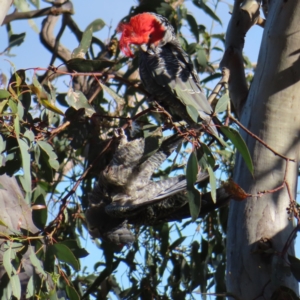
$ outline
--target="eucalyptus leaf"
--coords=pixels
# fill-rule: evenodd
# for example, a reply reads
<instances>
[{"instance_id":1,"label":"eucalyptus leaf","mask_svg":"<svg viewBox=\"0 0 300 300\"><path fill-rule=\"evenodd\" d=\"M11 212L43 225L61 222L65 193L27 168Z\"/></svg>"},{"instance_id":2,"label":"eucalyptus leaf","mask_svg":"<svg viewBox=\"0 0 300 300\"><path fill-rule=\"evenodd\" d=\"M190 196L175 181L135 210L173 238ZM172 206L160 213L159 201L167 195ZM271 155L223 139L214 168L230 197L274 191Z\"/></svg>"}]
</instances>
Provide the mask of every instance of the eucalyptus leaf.
<instances>
[{"instance_id":1,"label":"eucalyptus leaf","mask_svg":"<svg viewBox=\"0 0 300 300\"><path fill-rule=\"evenodd\" d=\"M90 60L81 58L73 58L66 62L66 65L70 71L74 71L82 73L86 72L87 73L101 72L103 69L111 67L117 64L113 61L112 61L105 59Z\"/></svg>"},{"instance_id":2,"label":"eucalyptus leaf","mask_svg":"<svg viewBox=\"0 0 300 300\"><path fill-rule=\"evenodd\" d=\"M72 266L72 267L75 271L79 271L80 270L80 266L79 261L74 255L70 249L65 245L60 243L56 243L56 244L51 245L51 250L53 254L57 257L57 259L68 264Z\"/></svg>"},{"instance_id":3,"label":"eucalyptus leaf","mask_svg":"<svg viewBox=\"0 0 300 300\"><path fill-rule=\"evenodd\" d=\"M101 19L97 19L90 24L83 33L82 38L80 42L80 45L75 49L74 50L72 54L72 58L84 58L84 57L90 46L92 41L93 33L100 30L105 26L105 22Z\"/></svg>"},{"instance_id":4,"label":"eucalyptus leaf","mask_svg":"<svg viewBox=\"0 0 300 300\"><path fill-rule=\"evenodd\" d=\"M198 170L198 164L196 156L194 152L194 150L190 155L187 163L186 174L187 185L188 189L193 189L197 178Z\"/></svg>"},{"instance_id":5,"label":"eucalyptus leaf","mask_svg":"<svg viewBox=\"0 0 300 300\"><path fill-rule=\"evenodd\" d=\"M9 38L9 43L8 48L11 48L15 46L20 46L24 41L26 35L25 31L24 33L18 34L12 34Z\"/></svg>"},{"instance_id":6,"label":"eucalyptus leaf","mask_svg":"<svg viewBox=\"0 0 300 300\"><path fill-rule=\"evenodd\" d=\"M4 109L8 102L8 100L3 100L1 101L0 102L0 114L2 114Z\"/></svg>"},{"instance_id":7,"label":"eucalyptus leaf","mask_svg":"<svg viewBox=\"0 0 300 300\"><path fill-rule=\"evenodd\" d=\"M199 42L199 36L198 25L196 21L196 20L192 14L187 13L186 18L187 21L190 27L191 31L193 34L197 42L198 44Z\"/></svg>"},{"instance_id":8,"label":"eucalyptus leaf","mask_svg":"<svg viewBox=\"0 0 300 300\"><path fill-rule=\"evenodd\" d=\"M74 288L74 287L67 285L66 288L67 294L70 300L79 300L81 299L79 295L75 289Z\"/></svg>"},{"instance_id":9,"label":"eucalyptus leaf","mask_svg":"<svg viewBox=\"0 0 300 300\"><path fill-rule=\"evenodd\" d=\"M254 171L254 169L251 156L247 146L245 142L241 136L238 131L227 126L221 126L220 128L224 135L230 140L240 153L242 156L250 173L253 175Z\"/></svg>"},{"instance_id":10,"label":"eucalyptus leaf","mask_svg":"<svg viewBox=\"0 0 300 300\"><path fill-rule=\"evenodd\" d=\"M52 103L52 101L51 97L45 90L41 85L37 79L35 75L34 75L32 80L33 84L33 85L30 86L31 92L36 95L38 99L40 104L51 111L60 115L64 116L64 113Z\"/></svg>"},{"instance_id":11,"label":"eucalyptus leaf","mask_svg":"<svg viewBox=\"0 0 300 300\"><path fill-rule=\"evenodd\" d=\"M90 117L95 113L95 109L93 107L88 101L84 94L80 91L76 91L71 88L70 88L67 95L66 100L70 106L75 108L77 110L84 108L85 110L85 114Z\"/></svg>"},{"instance_id":12,"label":"eucalyptus leaf","mask_svg":"<svg viewBox=\"0 0 300 300\"><path fill-rule=\"evenodd\" d=\"M184 237L181 237L176 240L170 245L169 250L173 250L179 246L186 238L186 236L182 236Z\"/></svg>"},{"instance_id":13,"label":"eucalyptus leaf","mask_svg":"<svg viewBox=\"0 0 300 300\"><path fill-rule=\"evenodd\" d=\"M33 298L35 294L35 290L34 281L34 276L31 276L27 284L26 295L26 299L33 297L31 298Z\"/></svg>"},{"instance_id":14,"label":"eucalyptus leaf","mask_svg":"<svg viewBox=\"0 0 300 300\"><path fill-rule=\"evenodd\" d=\"M187 105L186 108L187 112L194 122L198 123L199 119L199 114L197 110L194 106L190 105Z\"/></svg>"},{"instance_id":15,"label":"eucalyptus leaf","mask_svg":"<svg viewBox=\"0 0 300 300\"><path fill-rule=\"evenodd\" d=\"M59 166L59 164L57 160L57 156L52 146L48 143L44 141L37 141L37 143L42 150L45 151L49 158L49 164L53 169L58 170Z\"/></svg>"},{"instance_id":16,"label":"eucalyptus leaf","mask_svg":"<svg viewBox=\"0 0 300 300\"><path fill-rule=\"evenodd\" d=\"M6 90L0 89L0 99L6 99L12 95Z\"/></svg>"},{"instance_id":17,"label":"eucalyptus leaf","mask_svg":"<svg viewBox=\"0 0 300 300\"><path fill-rule=\"evenodd\" d=\"M294 256L290 255L288 255L288 259L291 265L290 264L291 271L294 276L299 283L300 279L300 260Z\"/></svg>"},{"instance_id":18,"label":"eucalyptus leaf","mask_svg":"<svg viewBox=\"0 0 300 300\"><path fill-rule=\"evenodd\" d=\"M100 83L100 84L104 91L108 93L116 102L119 105L123 105L125 104L125 100L121 97L113 90L109 87L102 83Z\"/></svg>"},{"instance_id":19,"label":"eucalyptus leaf","mask_svg":"<svg viewBox=\"0 0 300 300\"><path fill-rule=\"evenodd\" d=\"M211 194L213 202L216 203L216 188L217 190L216 182L216 178L213 170L211 166L209 164L207 168L209 175L209 181L211 189Z\"/></svg>"},{"instance_id":20,"label":"eucalyptus leaf","mask_svg":"<svg viewBox=\"0 0 300 300\"><path fill-rule=\"evenodd\" d=\"M218 16L215 13L210 7L206 5L206 1L200 0L193 0L194 5L201 9L214 20L218 22L221 26L222 24L222 23Z\"/></svg>"},{"instance_id":21,"label":"eucalyptus leaf","mask_svg":"<svg viewBox=\"0 0 300 300\"><path fill-rule=\"evenodd\" d=\"M218 101L216 106L215 109L215 113L220 113L225 111L225 109L226 111L230 100L228 95L226 94L224 94Z\"/></svg>"},{"instance_id":22,"label":"eucalyptus leaf","mask_svg":"<svg viewBox=\"0 0 300 300\"><path fill-rule=\"evenodd\" d=\"M31 192L31 167L30 169L31 158L29 152L28 153L29 148L28 144L22 139L18 138L17 140L18 142L21 154L22 160L23 175L21 176L22 180L21 182L25 191L27 192Z\"/></svg>"},{"instance_id":23,"label":"eucalyptus leaf","mask_svg":"<svg viewBox=\"0 0 300 300\"><path fill-rule=\"evenodd\" d=\"M187 193L189 204L190 213L193 221L195 221L198 217L200 212L201 206L201 195L199 191L193 187L191 188L187 188Z\"/></svg>"}]
</instances>

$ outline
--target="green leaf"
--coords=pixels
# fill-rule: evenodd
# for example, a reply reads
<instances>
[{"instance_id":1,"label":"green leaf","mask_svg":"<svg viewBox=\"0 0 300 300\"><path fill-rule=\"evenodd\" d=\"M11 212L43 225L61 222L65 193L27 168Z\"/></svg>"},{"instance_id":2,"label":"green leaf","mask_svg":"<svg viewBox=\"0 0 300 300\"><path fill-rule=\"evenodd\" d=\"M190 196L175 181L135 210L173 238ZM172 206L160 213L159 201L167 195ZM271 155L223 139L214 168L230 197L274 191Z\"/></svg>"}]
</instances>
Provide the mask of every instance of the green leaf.
<instances>
[{"instance_id":1,"label":"green leaf","mask_svg":"<svg viewBox=\"0 0 300 300\"><path fill-rule=\"evenodd\" d=\"M46 92L39 82L36 77L36 75L34 75L32 80L33 84L33 85L30 86L31 92L36 95L40 104L51 111L60 115L64 116L64 113L59 109L52 103L51 104L51 99L50 95Z\"/></svg>"},{"instance_id":2,"label":"green leaf","mask_svg":"<svg viewBox=\"0 0 300 300\"><path fill-rule=\"evenodd\" d=\"M204 153L204 157L205 159L212 168L214 168L215 164L215 159L210 149L206 144L202 143L200 143L201 147L201 149Z\"/></svg>"},{"instance_id":3,"label":"green leaf","mask_svg":"<svg viewBox=\"0 0 300 300\"><path fill-rule=\"evenodd\" d=\"M168 223L164 223L161 227L161 229L159 233L161 239L160 252L163 257L165 256L168 249L169 243L169 227Z\"/></svg>"},{"instance_id":4,"label":"green leaf","mask_svg":"<svg viewBox=\"0 0 300 300\"><path fill-rule=\"evenodd\" d=\"M9 38L9 44L8 48L12 48L12 47L21 45L24 41L26 35L25 31L24 33L18 34L12 34Z\"/></svg>"},{"instance_id":5,"label":"green leaf","mask_svg":"<svg viewBox=\"0 0 300 300\"><path fill-rule=\"evenodd\" d=\"M33 132L31 131L33 130L29 130L27 129L24 134L25 137L28 138L28 139L30 143L33 142L34 142L35 136Z\"/></svg>"},{"instance_id":6,"label":"green leaf","mask_svg":"<svg viewBox=\"0 0 300 300\"><path fill-rule=\"evenodd\" d=\"M193 187L191 188L187 188L187 193L189 204L190 213L192 218L192 221L195 221L198 217L200 212L201 206L201 195L199 191Z\"/></svg>"},{"instance_id":7,"label":"green leaf","mask_svg":"<svg viewBox=\"0 0 300 300\"><path fill-rule=\"evenodd\" d=\"M12 292L14 296L18 299L20 299L21 295L21 287L20 280L15 269L12 264L11 260L15 258L15 254L13 250L10 248L9 248L4 252L3 257L3 265L6 271L8 276L10 279L10 283L12 287Z\"/></svg>"},{"instance_id":8,"label":"green leaf","mask_svg":"<svg viewBox=\"0 0 300 300\"><path fill-rule=\"evenodd\" d=\"M4 150L5 152L6 146L6 141L2 139L4 138L2 136L0 133L0 152L1 154Z\"/></svg>"},{"instance_id":9,"label":"green leaf","mask_svg":"<svg viewBox=\"0 0 300 300\"><path fill-rule=\"evenodd\" d=\"M39 0L29 0L29 1L32 5L36 7L36 9L39 9L40 8L40 4Z\"/></svg>"},{"instance_id":10,"label":"green leaf","mask_svg":"<svg viewBox=\"0 0 300 300\"><path fill-rule=\"evenodd\" d=\"M292 274L293 274L297 281L300 281L300 260L297 258L291 255L288 255L288 258L291 265L290 266Z\"/></svg>"},{"instance_id":11,"label":"green leaf","mask_svg":"<svg viewBox=\"0 0 300 300\"><path fill-rule=\"evenodd\" d=\"M101 72L103 69L114 66L116 62L104 59L91 60L87 60L82 58L73 58L66 62L66 65L70 71L93 73L94 72Z\"/></svg>"},{"instance_id":12,"label":"green leaf","mask_svg":"<svg viewBox=\"0 0 300 300\"><path fill-rule=\"evenodd\" d=\"M85 248L81 248L78 244L76 240L66 240L61 242L61 244L63 244L67 246L73 253L76 258L81 258L85 257L89 255L89 253Z\"/></svg>"},{"instance_id":13,"label":"green leaf","mask_svg":"<svg viewBox=\"0 0 300 300\"><path fill-rule=\"evenodd\" d=\"M169 259L169 257L167 256L163 256L163 260L160 266L159 267L159 273L160 277L162 277L167 266Z\"/></svg>"},{"instance_id":14,"label":"green leaf","mask_svg":"<svg viewBox=\"0 0 300 300\"><path fill-rule=\"evenodd\" d=\"M47 273L45 272L43 267L42 266L41 262L37 257L34 251L32 250L30 255L29 257L30 261L35 268L39 275L42 275L45 280L47 277Z\"/></svg>"},{"instance_id":15,"label":"green leaf","mask_svg":"<svg viewBox=\"0 0 300 300\"><path fill-rule=\"evenodd\" d=\"M14 6L19 10L17 11L25 12L30 11L30 5L26 2L28 1L20 0L14 0ZM39 29L38 29L36 24L35 23L32 19L28 19L27 21L34 31L38 34L39 34Z\"/></svg>"},{"instance_id":16,"label":"green leaf","mask_svg":"<svg viewBox=\"0 0 300 300\"><path fill-rule=\"evenodd\" d=\"M92 28L93 32L96 32L101 30L106 25L104 21L101 19L97 19L95 20L91 23L88 25L87 29L90 28Z\"/></svg>"},{"instance_id":17,"label":"green leaf","mask_svg":"<svg viewBox=\"0 0 300 300\"><path fill-rule=\"evenodd\" d=\"M72 54L72 58L78 58L76 57L82 58L84 57L90 46L92 41L93 33L94 32L101 30L105 25L105 23L103 20L99 19L93 21L86 29L83 34L80 44L77 48L75 48Z\"/></svg>"},{"instance_id":18,"label":"green leaf","mask_svg":"<svg viewBox=\"0 0 300 300\"><path fill-rule=\"evenodd\" d=\"M37 143L42 150L47 154L49 158L48 163L49 161L49 164L53 169L58 170L59 166L59 164L57 160L57 156L52 146L48 143L44 141L37 141Z\"/></svg>"},{"instance_id":19,"label":"green leaf","mask_svg":"<svg viewBox=\"0 0 300 300\"><path fill-rule=\"evenodd\" d=\"M207 167L208 172L210 176L209 175L209 179L211 190L211 194L213 202L216 203L216 178L213 170L211 166L209 164Z\"/></svg>"},{"instance_id":20,"label":"green leaf","mask_svg":"<svg viewBox=\"0 0 300 300\"><path fill-rule=\"evenodd\" d=\"M20 124L19 117L17 114L14 119L14 127L15 133L17 138L19 138L20 132Z\"/></svg>"},{"instance_id":21,"label":"green leaf","mask_svg":"<svg viewBox=\"0 0 300 300\"><path fill-rule=\"evenodd\" d=\"M10 279L12 275L16 273L14 267L13 267L11 262L12 256L12 250L13 249L9 248L4 252L3 257L3 265Z\"/></svg>"},{"instance_id":22,"label":"green leaf","mask_svg":"<svg viewBox=\"0 0 300 300\"><path fill-rule=\"evenodd\" d=\"M20 120L22 120L24 115L24 108L21 102L19 101L17 106L18 110L18 115Z\"/></svg>"},{"instance_id":23,"label":"green leaf","mask_svg":"<svg viewBox=\"0 0 300 300\"><path fill-rule=\"evenodd\" d=\"M28 282L26 292L26 299L30 298L31 297L33 298L35 294L35 289L33 277L35 276L31 276Z\"/></svg>"},{"instance_id":24,"label":"green leaf","mask_svg":"<svg viewBox=\"0 0 300 300\"><path fill-rule=\"evenodd\" d=\"M153 135L157 135L157 130L162 127L160 127L160 126L152 124L147 125L143 126L142 133L143 133L143 137L146 139L148 137ZM160 130L160 134L162 137L162 133Z\"/></svg>"},{"instance_id":25,"label":"green leaf","mask_svg":"<svg viewBox=\"0 0 300 300\"><path fill-rule=\"evenodd\" d=\"M8 104L13 114L17 114L18 110L17 103L16 104L15 100L11 99L10 98Z\"/></svg>"},{"instance_id":26,"label":"green leaf","mask_svg":"<svg viewBox=\"0 0 300 300\"><path fill-rule=\"evenodd\" d=\"M217 113L217 114L222 112L226 110L227 110L228 105L229 101L230 100L228 95L226 94L224 94L218 101L216 106L215 109L215 113Z\"/></svg>"},{"instance_id":27,"label":"green leaf","mask_svg":"<svg viewBox=\"0 0 300 300\"><path fill-rule=\"evenodd\" d=\"M186 19L190 27L190 29L194 36L197 42L198 44L199 42L199 36L198 25L195 18L194 17L194 16L188 13L186 16Z\"/></svg>"},{"instance_id":28,"label":"green leaf","mask_svg":"<svg viewBox=\"0 0 300 300\"><path fill-rule=\"evenodd\" d=\"M119 263L119 261L117 261L113 263L112 268L110 268L106 267L99 275L89 287L86 291L84 295L83 294L82 299L85 299L87 295L88 295L94 291L98 289L98 288L105 279L106 278L110 275L112 271L116 269Z\"/></svg>"},{"instance_id":29,"label":"green leaf","mask_svg":"<svg viewBox=\"0 0 300 300\"><path fill-rule=\"evenodd\" d=\"M199 114L197 110L194 106L190 105L187 105L186 108L187 112L194 122L198 123Z\"/></svg>"},{"instance_id":30,"label":"green leaf","mask_svg":"<svg viewBox=\"0 0 300 300\"><path fill-rule=\"evenodd\" d=\"M6 90L2 89L1 89L0 90L0 99L6 99L12 95Z\"/></svg>"},{"instance_id":31,"label":"green leaf","mask_svg":"<svg viewBox=\"0 0 300 300\"><path fill-rule=\"evenodd\" d=\"M217 39L221 41L225 44L225 34L223 33L219 34L212 34L211 37Z\"/></svg>"},{"instance_id":32,"label":"green leaf","mask_svg":"<svg viewBox=\"0 0 300 300\"><path fill-rule=\"evenodd\" d=\"M4 221L0 220L0 225L5 227L8 228L10 228L8 226ZM3 187L2 185L2 189L6 189Z\"/></svg>"},{"instance_id":33,"label":"green leaf","mask_svg":"<svg viewBox=\"0 0 300 300\"><path fill-rule=\"evenodd\" d=\"M77 57L81 58L85 58L84 57L89 48L91 44L93 31L92 28L87 28L84 32L80 43L78 47L73 50L71 58L77 58Z\"/></svg>"},{"instance_id":34,"label":"green leaf","mask_svg":"<svg viewBox=\"0 0 300 300\"><path fill-rule=\"evenodd\" d=\"M197 43L190 43L187 48L186 51L189 55L191 55L195 53L197 49L198 45Z\"/></svg>"},{"instance_id":35,"label":"green leaf","mask_svg":"<svg viewBox=\"0 0 300 300\"><path fill-rule=\"evenodd\" d=\"M205 49L199 46L197 48L196 57L198 64L203 68L205 68L207 65L207 58L206 54Z\"/></svg>"},{"instance_id":36,"label":"green leaf","mask_svg":"<svg viewBox=\"0 0 300 300\"><path fill-rule=\"evenodd\" d=\"M196 156L194 152L194 150L190 155L187 163L186 174L187 185L188 189L193 189L197 178L198 170L198 164Z\"/></svg>"},{"instance_id":37,"label":"green leaf","mask_svg":"<svg viewBox=\"0 0 300 300\"><path fill-rule=\"evenodd\" d=\"M104 91L108 93L116 102L119 105L123 105L125 104L125 100L121 97L113 90L109 87L105 85L102 83L100 83L100 84Z\"/></svg>"},{"instance_id":38,"label":"green leaf","mask_svg":"<svg viewBox=\"0 0 300 300\"><path fill-rule=\"evenodd\" d=\"M70 88L67 94L66 100L70 106L75 108L77 110L84 108L85 110L85 114L89 117L91 117L95 112L95 110L91 104L89 104L87 99L84 94L80 91L75 91L71 88Z\"/></svg>"},{"instance_id":39,"label":"green leaf","mask_svg":"<svg viewBox=\"0 0 300 300\"><path fill-rule=\"evenodd\" d=\"M254 169L251 156L250 155L248 148L245 142L241 136L238 131L229 127L225 126L221 126L220 128L224 135L230 140L240 153L242 156L251 174L253 175Z\"/></svg>"},{"instance_id":40,"label":"green leaf","mask_svg":"<svg viewBox=\"0 0 300 300\"><path fill-rule=\"evenodd\" d=\"M19 277L20 276L16 275L17 274L11 276L10 281L12 287L13 295L18 299L22 298L21 297L21 285Z\"/></svg>"},{"instance_id":41,"label":"green leaf","mask_svg":"<svg viewBox=\"0 0 300 300\"><path fill-rule=\"evenodd\" d=\"M16 98L20 95L23 90L23 84L27 84L25 83L26 75L25 70L21 69L19 70L17 70L11 77L9 81L8 89L11 94Z\"/></svg>"},{"instance_id":42,"label":"green leaf","mask_svg":"<svg viewBox=\"0 0 300 300\"><path fill-rule=\"evenodd\" d=\"M195 5L199 8L201 9L208 15L213 19L219 23L221 26L222 24L222 22L221 21L215 13L211 8L207 6L204 0L193 0L194 5Z\"/></svg>"},{"instance_id":43,"label":"green leaf","mask_svg":"<svg viewBox=\"0 0 300 300\"><path fill-rule=\"evenodd\" d=\"M39 229L43 230L46 224L47 220L47 206L43 195L41 193L37 198L34 203L34 205L40 205L46 208L38 209L32 209L32 219L34 223Z\"/></svg>"},{"instance_id":44,"label":"green leaf","mask_svg":"<svg viewBox=\"0 0 300 300\"><path fill-rule=\"evenodd\" d=\"M181 237L176 240L170 245L169 250L173 250L179 246L186 238L184 235L183 237Z\"/></svg>"},{"instance_id":45,"label":"green leaf","mask_svg":"<svg viewBox=\"0 0 300 300\"><path fill-rule=\"evenodd\" d=\"M66 286L66 288L67 294L70 300L80 300L80 297L76 290L71 286Z\"/></svg>"},{"instance_id":46,"label":"green leaf","mask_svg":"<svg viewBox=\"0 0 300 300\"><path fill-rule=\"evenodd\" d=\"M71 250L65 245L60 243L55 243L57 244L51 245L51 250L53 253L57 258L59 260L68 264L72 266L75 271L79 271L80 269L79 261L76 258Z\"/></svg>"},{"instance_id":47,"label":"green leaf","mask_svg":"<svg viewBox=\"0 0 300 300\"><path fill-rule=\"evenodd\" d=\"M51 300L61 300L61 298L59 299L57 296L57 294L56 289L52 289L51 291L50 289L49 295L49 299Z\"/></svg>"},{"instance_id":48,"label":"green leaf","mask_svg":"<svg viewBox=\"0 0 300 300\"><path fill-rule=\"evenodd\" d=\"M22 162L23 174L24 175L20 176L21 182L23 187L26 192L31 192L31 170L30 166L31 160L29 152L28 153L29 148L27 143L22 139L17 138L19 139L17 139L18 142L21 154Z\"/></svg>"},{"instance_id":49,"label":"green leaf","mask_svg":"<svg viewBox=\"0 0 300 300\"><path fill-rule=\"evenodd\" d=\"M1 101L0 102L0 114L2 114L4 109L8 102L8 100L3 100Z\"/></svg>"}]
</instances>

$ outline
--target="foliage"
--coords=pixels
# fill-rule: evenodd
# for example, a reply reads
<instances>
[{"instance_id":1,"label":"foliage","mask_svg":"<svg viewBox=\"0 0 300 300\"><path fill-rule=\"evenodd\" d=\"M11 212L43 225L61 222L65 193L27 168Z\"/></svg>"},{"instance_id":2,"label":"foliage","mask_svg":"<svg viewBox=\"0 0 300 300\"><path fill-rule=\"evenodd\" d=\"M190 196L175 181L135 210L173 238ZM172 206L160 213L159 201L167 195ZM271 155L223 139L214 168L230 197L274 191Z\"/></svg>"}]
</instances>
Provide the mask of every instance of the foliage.
<instances>
[{"instance_id":1,"label":"foliage","mask_svg":"<svg viewBox=\"0 0 300 300\"><path fill-rule=\"evenodd\" d=\"M88 253L81 245L81 241L88 238L84 214L89 204L88 197L100 172L108 165L116 146L112 141L116 129L122 127L126 130L127 135L137 137L160 127L165 131L173 133L164 114L146 110L148 96L137 78L138 58L128 59L119 52L116 31L112 34L108 42L99 41L91 35L104 26L103 20L95 20L80 36L79 45L68 59L60 58L68 71L53 67L46 69L33 69L34 75L30 79L28 70L14 70L6 89L0 90L0 161L0 174L16 176L23 189L26 202L33 208L32 217L36 228L35 232L17 231L8 227L2 219L0 225L10 232L3 237L3 264L7 275L2 282L2 298L6 299L13 295L20 300L22 288L18 274L20 270L26 269L24 257L34 266L34 272L30 273L26 288L28 297L78 299L85 297L104 299L110 291L120 299L134 299L140 296L144 299L180 299L193 298L193 291L204 293L214 287L216 292L225 292L225 232L227 217L227 207L211 213L201 220L197 218L201 205L200 195L194 184L199 166L209 171L212 199L216 198L216 189L222 179L230 177L235 146L240 151L252 172L252 162L244 142L235 130L225 126L220 128L228 139L226 148L206 134L202 136L200 142L193 136L188 136L182 151L178 149L176 157L171 159L155 174L156 178L168 176L172 171L184 174L186 168L191 214L194 221L188 220L150 227L144 226L133 228L138 239L129 247L114 247L106 241L95 240L100 253ZM198 72L208 73L205 84L221 76L209 59L213 51L223 50L212 45L212 41L224 41L224 33L212 34L189 13L183 4L172 1L140 1L140 5L131 8L130 15L145 11L154 11L167 17L175 28L183 47L192 58ZM72 82L66 93L57 93L53 81L56 76L71 76ZM215 11L218 4L212 9L203 0L192 2L214 21L222 23ZM215 101L215 111L222 119L228 103L228 95L220 93ZM88 255L95 257L94 273L80 269L80 259ZM120 288L119 278L114 274L122 264L126 266L126 273L131 286ZM22 44L26 33L16 35L9 31L9 48ZM182 33L184 24L188 24L193 40L189 42ZM185 227L194 233L191 238L183 234ZM209 188L208 184L199 187L203 193ZM220 170L214 176L213 169L217 163ZM94 46L100 46L100 52L95 54ZM35 0L33 5L40 6ZM136 127L140 128L136 134Z\"/></svg>"}]
</instances>

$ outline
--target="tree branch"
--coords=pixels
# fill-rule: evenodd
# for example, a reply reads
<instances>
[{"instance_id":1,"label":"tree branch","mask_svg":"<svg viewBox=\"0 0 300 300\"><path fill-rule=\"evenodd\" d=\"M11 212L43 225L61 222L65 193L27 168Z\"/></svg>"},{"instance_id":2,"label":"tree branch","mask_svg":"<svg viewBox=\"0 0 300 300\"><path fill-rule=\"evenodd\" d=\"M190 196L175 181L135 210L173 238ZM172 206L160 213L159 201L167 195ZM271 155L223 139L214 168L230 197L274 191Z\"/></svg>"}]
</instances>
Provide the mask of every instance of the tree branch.
<instances>
[{"instance_id":1,"label":"tree branch","mask_svg":"<svg viewBox=\"0 0 300 300\"><path fill-rule=\"evenodd\" d=\"M12 4L13 1L11 0L0 0L0 8L1 6L0 15L0 25L6 24L4 22L3 24L6 15L9 9Z\"/></svg>"},{"instance_id":2,"label":"tree branch","mask_svg":"<svg viewBox=\"0 0 300 300\"><path fill-rule=\"evenodd\" d=\"M230 70L229 87L229 92L231 100L238 116L240 116L248 94L248 86L245 77L243 56L244 40L246 34L251 27L256 24L259 17L259 13L260 3L257 1L246 0L240 6L241 1L235 0L232 16L227 30L225 44L225 52L220 64L220 68L226 67Z\"/></svg>"},{"instance_id":3,"label":"tree branch","mask_svg":"<svg viewBox=\"0 0 300 300\"><path fill-rule=\"evenodd\" d=\"M66 13L72 14L74 13L73 4L69 1L66 2L58 5L59 4L54 3L54 5L50 7L42 9L24 12L18 12L16 9L13 13L6 16L2 24L3 25L12 22L10 21L26 19L38 18L43 16L54 15L60 15Z\"/></svg>"}]
</instances>

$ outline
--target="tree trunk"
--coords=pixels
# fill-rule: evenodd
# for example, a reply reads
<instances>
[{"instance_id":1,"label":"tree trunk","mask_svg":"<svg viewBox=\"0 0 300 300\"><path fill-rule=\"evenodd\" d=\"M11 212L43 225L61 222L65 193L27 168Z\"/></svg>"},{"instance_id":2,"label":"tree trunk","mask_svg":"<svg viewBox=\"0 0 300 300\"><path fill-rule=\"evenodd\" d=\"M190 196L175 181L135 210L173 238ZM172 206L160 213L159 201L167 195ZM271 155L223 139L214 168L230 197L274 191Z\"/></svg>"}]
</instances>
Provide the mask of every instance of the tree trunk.
<instances>
[{"instance_id":1,"label":"tree trunk","mask_svg":"<svg viewBox=\"0 0 300 300\"><path fill-rule=\"evenodd\" d=\"M12 3L12 0L0 0L0 8L1 6L0 15L0 25L1 25L10 7Z\"/></svg>"},{"instance_id":2,"label":"tree trunk","mask_svg":"<svg viewBox=\"0 0 300 300\"><path fill-rule=\"evenodd\" d=\"M286 286L292 289L298 294L298 284L291 274L285 274L282 268L288 260L286 254L281 256L284 247L294 227L293 222L288 220L287 209L296 196L299 152L300 108L300 62L299 58L300 36L300 1L291 1L273 0L266 23L255 76L240 121L252 132L260 137L263 141L277 152L287 157L295 160L295 162L288 162L282 158L275 155L263 145L241 130L241 132L248 146L253 160L255 170L252 178L240 155L237 156L233 179L247 192L251 194L256 194L262 191L275 189L283 183L287 166L286 181L293 196L290 200L287 185L278 191L267 193L260 197L253 197L241 202L231 202L228 226L227 249L227 290L242 299L269 299L275 290L280 286ZM273 249L276 254L267 254L261 250ZM294 243L288 250L288 254L294 254Z\"/></svg>"}]
</instances>

